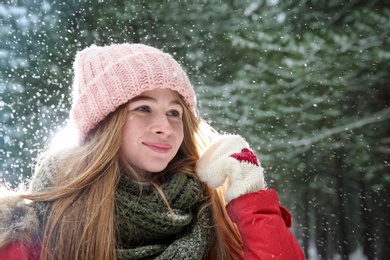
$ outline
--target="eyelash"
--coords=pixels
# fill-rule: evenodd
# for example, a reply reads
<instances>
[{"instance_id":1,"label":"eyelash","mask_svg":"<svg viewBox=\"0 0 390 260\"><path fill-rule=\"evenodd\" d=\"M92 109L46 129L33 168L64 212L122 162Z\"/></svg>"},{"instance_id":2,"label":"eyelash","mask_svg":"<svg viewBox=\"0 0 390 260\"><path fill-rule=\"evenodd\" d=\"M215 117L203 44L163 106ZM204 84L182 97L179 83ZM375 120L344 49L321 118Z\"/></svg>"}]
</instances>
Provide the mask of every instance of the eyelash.
<instances>
[{"instance_id":1,"label":"eyelash","mask_svg":"<svg viewBox=\"0 0 390 260\"><path fill-rule=\"evenodd\" d=\"M135 110L142 112L150 112L150 108L146 106L139 106L141 107L137 107Z\"/></svg>"},{"instance_id":2,"label":"eyelash","mask_svg":"<svg viewBox=\"0 0 390 260\"><path fill-rule=\"evenodd\" d=\"M181 115L181 113L179 111L175 110L171 110L166 113L174 117L180 117ZM147 106L140 106L135 109L136 111L145 112L150 112L150 108ZM176 115L171 115L174 114Z\"/></svg>"},{"instance_id":3,"label":"eyelash","mask_svg":"<svg viewBox=\"0 0 390 260\"><path fill-rule=\"evenodd\" d=\"M174 110L172 111L167 112L170 114L175 113L174 117L180 117L181 115L179 111Z\"/></svg>"}]
</instances>

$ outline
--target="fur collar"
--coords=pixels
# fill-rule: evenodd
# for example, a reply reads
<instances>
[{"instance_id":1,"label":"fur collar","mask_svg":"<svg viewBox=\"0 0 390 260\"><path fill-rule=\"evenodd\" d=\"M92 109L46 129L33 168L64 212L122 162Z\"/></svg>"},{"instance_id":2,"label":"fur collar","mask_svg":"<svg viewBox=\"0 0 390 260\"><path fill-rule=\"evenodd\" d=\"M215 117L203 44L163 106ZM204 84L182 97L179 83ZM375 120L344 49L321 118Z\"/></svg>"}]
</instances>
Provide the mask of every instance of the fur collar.
<instances>
[{"instance_id":1,"label":"fur collar","mask_svg":"<svg viewBox=\"0 0 390 260\"><path fill-rule=\"evenodd\" d=\"M32 206L28 204L26 200L20 198L17 193L1 189L0 192L2 194L0 197L0 248L8 244L16 241L27 242L31 242L38 235L38 231L39 223L37 214Z\"/></svg>"}]
</instances>

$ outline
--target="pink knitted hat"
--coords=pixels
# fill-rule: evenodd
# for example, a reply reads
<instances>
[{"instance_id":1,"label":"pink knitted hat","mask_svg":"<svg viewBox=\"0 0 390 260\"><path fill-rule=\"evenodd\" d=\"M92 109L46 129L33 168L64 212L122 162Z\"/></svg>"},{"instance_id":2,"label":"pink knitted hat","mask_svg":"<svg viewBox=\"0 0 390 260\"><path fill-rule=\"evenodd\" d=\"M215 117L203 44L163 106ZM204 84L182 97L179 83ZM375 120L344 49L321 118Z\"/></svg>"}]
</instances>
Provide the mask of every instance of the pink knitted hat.
<instances>
[{"instance_id":1,"label":"pink knitted hat","mask_svg":"<svg viewBox=\"0 0 390 260\"><path fill-rule=\"evenodd\" d=\"M109 46L99 47L94 45L77 53L74 65L75 76L73 86L73 104L70 113L70 118L80 135L80 139L84 139L88 132L92 129L110 113L114 111L121 105L145 91L157 88L168 88L177 92L182 96L191 110L195 111L196 103L196 99L194 91L186 74L178 63L169 55L155 48L141 44L114 44Z\"/></svg>"}]
</instances>

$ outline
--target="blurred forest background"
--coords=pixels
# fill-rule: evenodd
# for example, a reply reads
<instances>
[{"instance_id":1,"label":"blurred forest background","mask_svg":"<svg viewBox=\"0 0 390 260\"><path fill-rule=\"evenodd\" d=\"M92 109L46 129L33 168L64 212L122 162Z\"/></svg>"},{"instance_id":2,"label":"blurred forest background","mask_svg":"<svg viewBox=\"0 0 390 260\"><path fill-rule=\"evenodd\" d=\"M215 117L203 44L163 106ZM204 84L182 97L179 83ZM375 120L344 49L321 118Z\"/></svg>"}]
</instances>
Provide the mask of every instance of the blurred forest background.
<instances>
[{"instance_id":1,"label":"blurred forest background","mask_svg":"<svg viewBox=\"0 0 390 260\"><path fill-rule=\"evenodd\" d=\"M301 0L283 1L277 0L125 1L77 1L3 0L0 4L0 179L14 186L30 176L30 166L38 152L63 125L67 118L71 100L72 62L77 51L92 44L102 45L117 42L145 43L162 49L171 54L182 63L192 81L198 96L199 111L217 130L241 134L248 140L259 155L266 172L266 179L270 187L276 188L280 194L281 202L291 210L294 217L293 231L309 259L389 259L390 251L390 0L384 0Z\"/></svg>"}]
</instances>

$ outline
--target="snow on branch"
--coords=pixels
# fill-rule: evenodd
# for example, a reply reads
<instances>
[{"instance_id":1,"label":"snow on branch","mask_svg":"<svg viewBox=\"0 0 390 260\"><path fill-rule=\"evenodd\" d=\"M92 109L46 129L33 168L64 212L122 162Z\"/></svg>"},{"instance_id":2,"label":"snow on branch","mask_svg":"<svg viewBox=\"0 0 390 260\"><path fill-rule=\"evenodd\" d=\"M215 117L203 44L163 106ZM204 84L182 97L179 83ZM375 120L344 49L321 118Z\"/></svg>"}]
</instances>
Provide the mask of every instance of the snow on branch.
<instances>
[{"instance_id":1,"label":"snow on branch","mask_svg":"<svg viewBox=\"0 0 390 260\"><path fill-rule=\"evenodd\" d=\"M294 147L309 146L333 135L341 133L345 131L349 131L360 128L366 125L380 122L385 120L390 119L390 107L378 112L370 116L347 124L323 131L319 133L315 134L311 137L295 141L290 141L287 143ZM282 146L286 146L286 142L284 141Z\"/></svg>"}]
</instances>

